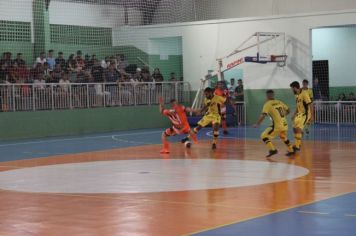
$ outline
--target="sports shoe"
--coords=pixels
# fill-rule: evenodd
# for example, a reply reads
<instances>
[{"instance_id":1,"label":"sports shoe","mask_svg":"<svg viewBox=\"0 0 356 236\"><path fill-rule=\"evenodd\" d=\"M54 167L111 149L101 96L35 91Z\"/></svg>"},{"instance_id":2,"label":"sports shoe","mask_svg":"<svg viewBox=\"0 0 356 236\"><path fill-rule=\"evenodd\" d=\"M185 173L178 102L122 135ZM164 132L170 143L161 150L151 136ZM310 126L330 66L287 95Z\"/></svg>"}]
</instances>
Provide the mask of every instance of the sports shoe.
<instances>
[{"instance_id":1,"label":"sports shoe","mask_svg":"<svg viewBox=\"0 0 356 236\"><path fill-rule=\"evenodd\" d=\"M214 142L214 144L212 144L212 150L214 150L218 147L217 146Z\"/></svg>"},{"instance_id":2,"label":"sports shoe","mask_svg":"<svg viewBox=\"0 0 356 236\"><path fill-rule=\"evenodd\" d=\"M300 150L300 148L297 148L294 144L293 148L294 152L299 152Z\"/></svg>"},{"instance_id":3,"label":"sports shoe","mask_svg":"<svg viewBox=\"0 0 356 236\"><path fill-rule=\"evenodd\" d=\"M294 156L295 154L295 152L287 152L285 155L288 157Z\"/></svg>"},{"instance_id":4,"label":"sports shoe","mask_svg":"<svg viewBox=\"0 0 356 236\"><path fill-rule=\"evenodd\" d=\"M163 149L159 152L162 154L167 154L171 152L167 149Z\"/></svg>"},{"instance_id":5,"label":"sports shoe","mask_svg":"<svg viewBox=\"0 0 356 236\"><path fill-rule=\"evenodd\" d=\"M188 139L190 138L186 137L182 139L181 138L181 143L185 143L186 142L190 140Z\"/></svg>"},{"instance_id":6,"label":"sports shoe","mask_svg":"<svg viewBox=\"0 0 356 236\"><path fill-rule=\"evenodd\" d=\"M265 157L270 157L277 154L279 152L276 150L270 150L268 155Z\"/></svg>"}]
</instances>

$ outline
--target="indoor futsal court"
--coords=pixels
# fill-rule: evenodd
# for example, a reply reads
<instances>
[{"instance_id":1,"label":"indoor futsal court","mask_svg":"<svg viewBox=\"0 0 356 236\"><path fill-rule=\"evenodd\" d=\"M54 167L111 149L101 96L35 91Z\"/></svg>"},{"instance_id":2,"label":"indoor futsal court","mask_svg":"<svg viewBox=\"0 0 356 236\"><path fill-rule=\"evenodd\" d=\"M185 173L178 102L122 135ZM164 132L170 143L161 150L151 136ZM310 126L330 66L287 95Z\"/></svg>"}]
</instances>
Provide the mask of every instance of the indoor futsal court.
<instances>
[{"instance_id":1,"label":"indoor futsal court","mask_svg":"<svg viewBox=\"0 0 356 236\"><path fill-rule=\"evenodd\" d=\"M356 236L356 69L354 59L356 52L356 1L309 0L72 0L0 0L0 236Z\"/></svg>"}]
</instances>

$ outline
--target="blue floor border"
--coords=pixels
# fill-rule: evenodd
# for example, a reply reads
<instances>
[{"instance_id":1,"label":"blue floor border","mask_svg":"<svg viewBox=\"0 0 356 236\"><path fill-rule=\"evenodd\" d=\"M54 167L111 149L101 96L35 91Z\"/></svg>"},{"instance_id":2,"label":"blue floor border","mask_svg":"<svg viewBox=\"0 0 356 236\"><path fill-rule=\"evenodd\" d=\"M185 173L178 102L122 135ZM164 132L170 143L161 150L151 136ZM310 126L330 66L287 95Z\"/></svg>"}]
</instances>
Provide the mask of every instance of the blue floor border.
<instances>
[{"instance_id":1,"label":"blue floor border","mask_svg":"<svg viewBox=\"0 0 356 236\"><path fill-rule=\"evenodd\" d=\"M356 236L356 191L338 196L297 207L281 211L249 220L235 223L191 235L198 236L263 236L311 236Z\"/></svg>"}]
</instances>

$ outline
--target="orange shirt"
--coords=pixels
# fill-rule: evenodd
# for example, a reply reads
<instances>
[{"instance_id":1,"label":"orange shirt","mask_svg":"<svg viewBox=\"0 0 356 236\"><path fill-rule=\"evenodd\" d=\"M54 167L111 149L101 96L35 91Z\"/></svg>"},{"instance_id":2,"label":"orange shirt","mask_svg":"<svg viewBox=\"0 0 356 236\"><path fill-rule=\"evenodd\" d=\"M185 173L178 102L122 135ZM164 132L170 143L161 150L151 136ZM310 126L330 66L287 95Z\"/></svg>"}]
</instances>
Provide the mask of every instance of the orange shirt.
<instances>
[{"instance_id":1,"label":"orange shirt","mask_svg":"<svg viewBox=\"0 0 356 236\"><path fill-rule=\"evenodd\" d=\"M184 106L180 105L177 105L172 108L174 109L164 109L162 113L169 118L172 123L173 126L178 129L182 129L185 128L190 127L189 124L188 119L186 115L186 111Z\"/></svg>"}]
</instances>

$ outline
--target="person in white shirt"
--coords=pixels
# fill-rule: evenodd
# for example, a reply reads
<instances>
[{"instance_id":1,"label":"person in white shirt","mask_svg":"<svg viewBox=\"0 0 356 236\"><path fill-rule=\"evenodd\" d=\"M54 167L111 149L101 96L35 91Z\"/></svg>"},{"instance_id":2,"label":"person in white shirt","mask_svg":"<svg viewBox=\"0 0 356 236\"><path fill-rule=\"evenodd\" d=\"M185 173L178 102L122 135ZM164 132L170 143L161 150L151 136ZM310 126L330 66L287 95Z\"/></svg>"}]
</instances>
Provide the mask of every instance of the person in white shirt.
<instances>
[{"instance_id":1,"label":"person in white shirt","mask_svg":"<svg viewBox=\"0 0 356 236\"><path fill-rule=\"evenodd\" d=\"M69 75L66 71L66 73L63 73L63 75L59 82L59 85L63 92L68 92L69 90L70 83L69 79Z\"/></svg>"},{"instance_id":2,"label":"person in white shirt","mask_svg":"<svg viewBox=\"0 0 356 236\"><path fill-rule=\"evenodd\" d=\"M34 67L35 68L38 63L44 65L45 62L47 62L46 57L46 56L45 52L41 52L40 55L36 60Z\"/></svg>"}]
</instances>

